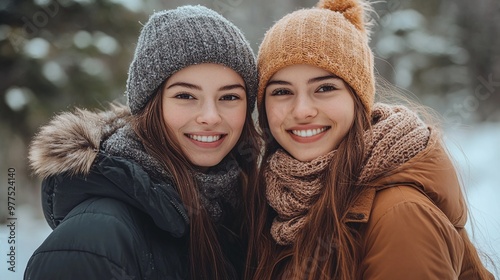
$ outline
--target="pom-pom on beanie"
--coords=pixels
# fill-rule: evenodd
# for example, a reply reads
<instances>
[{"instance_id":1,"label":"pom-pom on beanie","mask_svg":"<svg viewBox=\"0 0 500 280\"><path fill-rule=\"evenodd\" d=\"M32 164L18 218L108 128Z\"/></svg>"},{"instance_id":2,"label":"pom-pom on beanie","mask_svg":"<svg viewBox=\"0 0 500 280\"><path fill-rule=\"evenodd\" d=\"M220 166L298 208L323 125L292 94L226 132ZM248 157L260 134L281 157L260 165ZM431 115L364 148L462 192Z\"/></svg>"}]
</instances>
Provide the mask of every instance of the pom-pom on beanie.
<instances>
[{"instance_id":1,"label":"pom-pom on beanie","mask_svg":"<svg viewBox=\"0 0 500 280\"><path fill-rule=\"evenodd\" d=\"M133 60L129 68L126 92L128 105L134 115L140 112L154 95L161 84L176 72L192 65L206 63L212 63L224 65L232 69L242 77L245 83L250 112L254 107L258 81L255 56L248 42L240 30L233 24L221 15L210 9L199 6L184 6L171 10L160 11L151 15L148 21L143 27L139 36Z\"/></svg>"},{"instance_id":2,"label":"pom-pom on beanie","mask_svg":"<svg viewBox=\"0 0 500 280\"><path fill-rule=\"evenodd\" d=\"M363 104L368 115L371 111L374 100L375 89L374 66L373 54L369 46L369 24L365 19L370 8L367 3L357 0L320 0L316 7L309 9L302 9L289 14L277 22L267 31L259 49L258 57L259 85L257 101L259 108L262 103L265 89L270 78L281 69L291 65L300 64L306 64L318 67L328 71L340 77L353 88Z\"/></svg>"}]
</instances>

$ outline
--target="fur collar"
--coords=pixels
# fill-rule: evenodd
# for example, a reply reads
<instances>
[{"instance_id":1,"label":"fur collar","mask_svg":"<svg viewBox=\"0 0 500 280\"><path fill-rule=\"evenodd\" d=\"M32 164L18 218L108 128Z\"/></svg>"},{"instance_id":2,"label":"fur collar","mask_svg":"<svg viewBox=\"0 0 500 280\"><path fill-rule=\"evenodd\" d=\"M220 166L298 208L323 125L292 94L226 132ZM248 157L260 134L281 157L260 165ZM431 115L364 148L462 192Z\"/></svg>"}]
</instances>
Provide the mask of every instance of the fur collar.
<instances>
[{"instance_id":1,"label":"fur collar","mask_svg":"<svg viewBox=\"0 0 500 280\"><path fill-rule=\"evenodd\" d=\"M99 150L101 140L106 138L125 125L130 114L128 107L121 105L112 105L110 111L93 112L83 109L77 109L73 112L65 112L56 116L50 121L48 125L42 127L31 143L29 151L29 161L34 173L42 178L46 178L50 176L66 172L72 175L79 174L88 174Z\"/></svg>"}]
</instances>

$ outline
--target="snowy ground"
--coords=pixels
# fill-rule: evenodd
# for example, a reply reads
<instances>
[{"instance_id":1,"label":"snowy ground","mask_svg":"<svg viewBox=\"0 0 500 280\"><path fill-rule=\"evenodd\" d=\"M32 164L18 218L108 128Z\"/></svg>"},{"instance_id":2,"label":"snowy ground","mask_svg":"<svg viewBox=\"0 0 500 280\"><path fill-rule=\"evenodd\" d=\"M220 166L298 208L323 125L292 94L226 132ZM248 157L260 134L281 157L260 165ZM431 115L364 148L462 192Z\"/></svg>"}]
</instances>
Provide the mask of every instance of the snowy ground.
<instances>
[{"instance_id":1,"label":"snowy ground","mask_svg":"<svg viewBox=\"0 0 500 280\"><path fill-rule=\"evenodd\" d=\"M11 245L5 239L10 235L10 231L7 225L0 225L0 279L5 280L19 280L23 279L23 272L30 257L33 252L43 241L48 234L52 231L44 219L39 219L40 215L36 213L40 209L35 209L29 205L20 205L17 210L16 214L15 243L16 247L15 258L15 272L9 271L10 264L8 262L10 258L7 254L9 254Z\"/></svg>"},{"instance_id":2,"label":"snowy ground","mask_svg":"<svg viewBox=\"0 0 500 280\"><path fill-rule=\"evenodd\" d=\"M477 247L489 256L497 268L495 275L495 279L500 279L500 123L492 123L490 124L473 125L475 127L449 129L446 133L445 139L451 154L452 154L462 172L462 178L467 188L466 193L470 210L470 215L468 224L466 225ZM493 272L492 265L487 263L488 267Z\"/></svg>"},{"instance_id":3,"label":"snowy ground","mask_svg":"<svg viewBox=\"0 0 500 280\"><path fill-rule=\"evenodd\" d=\"M500 123L478 125L468 128L455 128L447 130L445 139L452 154L463 172L463 179L468 187L467 194L470 206L472 222L468 224L469 230L473 230L473 241L477 244L478 248L488 254L497 266L500 266L500 136ZM51 230L43 219L39 219L40 214L35 212L40 210L28 205L21 205L17 212L16 236L16 272L9 272L8 253L9 246L7 239L9 232L7 225L0 225L0 280L15 280L22 279L26 263L33 252L50 232ZM500 271L496 273L496 278L500 278Z\"/></svg>"}]
</instances>

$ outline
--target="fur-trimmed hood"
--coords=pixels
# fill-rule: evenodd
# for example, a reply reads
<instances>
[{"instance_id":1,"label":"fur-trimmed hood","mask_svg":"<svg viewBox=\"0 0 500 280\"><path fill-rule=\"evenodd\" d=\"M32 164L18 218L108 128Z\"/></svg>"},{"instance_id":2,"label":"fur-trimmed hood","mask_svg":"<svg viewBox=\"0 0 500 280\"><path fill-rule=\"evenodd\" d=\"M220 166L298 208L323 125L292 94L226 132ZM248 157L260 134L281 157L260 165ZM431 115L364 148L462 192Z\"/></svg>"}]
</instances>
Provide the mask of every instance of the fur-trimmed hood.
<instances>
[{"instance_id":1,"label":"fur-trimmed hood","mask_svg":"<svg viewBox=\"0 0 500 280\"><path fill-rule=\"evenodd\" d=\"M188 229L187 213L172 181L165 177L156 177L150 171L156 166L143 150L142 145L130 128L130 113L127 107L113 105L109 111L92 112L84 109L77 109L73 112L64 112L54 117L34 138L30 146L29 160L34 173L42 179L42 205L47 222L54 229L79 204L87 199L103 197L112 198L134 207L148 214L154 221L157 226L177 237L184 235ZM125 148L110 139L123 138L124 131L132 135ZM138 161L134 158L121 155L117 150L125 150L133 155L142 156L143 162Z\"/></svg>"},{"instance_id":2,"label":"fur-trimmed hood","mask_svg":"<svg viewBox=\"0 0 500 280\"><path fill-rule=\"evenodd\" d=\"M83 109L77 109L73 112L65 112L53 118L48 125L42 127L40 131L34 138L30 147L29 154L29 158L30 164L35 174L44 179L50 176L66 172L72 175L78 174L87 175L98 153L101 140L106 138L120 128L127 124L126 118L130 116L130 110L126 107L121 105L119 106L112 106L110 111L94 112Z\"/></svg>"}]
</instances>

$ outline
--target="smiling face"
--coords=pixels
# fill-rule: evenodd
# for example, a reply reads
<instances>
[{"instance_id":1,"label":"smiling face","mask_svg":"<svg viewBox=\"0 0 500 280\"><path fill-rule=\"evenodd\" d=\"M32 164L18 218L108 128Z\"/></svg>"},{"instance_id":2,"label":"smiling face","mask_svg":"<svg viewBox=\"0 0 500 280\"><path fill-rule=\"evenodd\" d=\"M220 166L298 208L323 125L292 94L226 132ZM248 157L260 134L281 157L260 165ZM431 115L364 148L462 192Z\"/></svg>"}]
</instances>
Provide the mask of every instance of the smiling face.
<instances>
[{"instance_id":1,"label":"smiling face","mask_svg":"<svg viewBox=\"0 0 500 280\"><path fill-rule=\"evenodd\" d=\"M354 118L354 100L349 90L343 80L331 73L320 68L308 65L292 65L282 69L272 76L267 85L265 92L265 108L271 133L278 143L295 158L301 161L309 161L336 149L353 124Z\"/></svg>"},{"instance_id":2,"label":"smiling face","mask_svg":"<svg viewBox=\"0 0 500 280\"><path fill-rule=\"evenodd\" d=\"M167 80L162 92L162 102L163 118L173 137L179 144L183 152L192 164L202 169L216 165L228 154L235 145L240 137L245 122L247 103L244 80L234 70L218 64L200 64L187 67L177 72Z\"/></svg>"}]
</instances>

